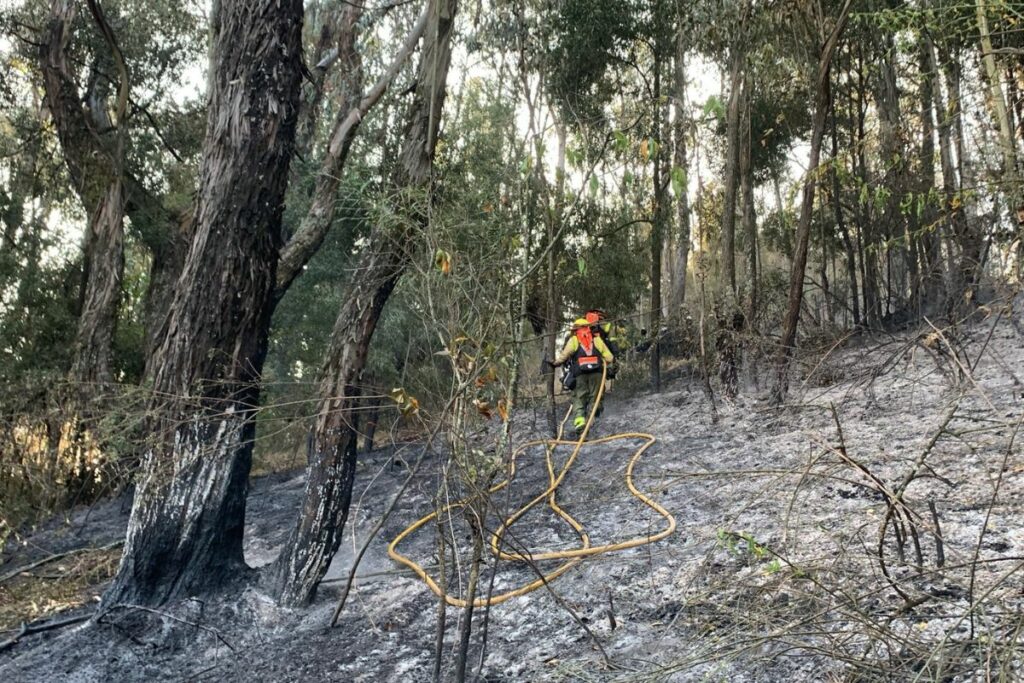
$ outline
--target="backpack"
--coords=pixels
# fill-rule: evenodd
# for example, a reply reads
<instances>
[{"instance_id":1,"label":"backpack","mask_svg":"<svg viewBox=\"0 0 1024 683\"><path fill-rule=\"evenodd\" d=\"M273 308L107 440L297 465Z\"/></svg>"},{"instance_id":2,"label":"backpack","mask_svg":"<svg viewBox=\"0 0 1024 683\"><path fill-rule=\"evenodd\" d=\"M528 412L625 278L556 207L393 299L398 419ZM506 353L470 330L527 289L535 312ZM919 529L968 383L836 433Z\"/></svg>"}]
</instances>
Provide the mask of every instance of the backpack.
<instances>
[{"instance_id":1,"label":"backpack","mask_svg":"<svg viewBox=\"0 0 1024 683\"><path fill-rule=\"evenodd\" d=\"M581 327L575 330L575 334L579 345L573 359L574 371L586 374L600 371L603 363L603 360L596 348L594 335L590 327Z\"/></svg>"}]
</instances>

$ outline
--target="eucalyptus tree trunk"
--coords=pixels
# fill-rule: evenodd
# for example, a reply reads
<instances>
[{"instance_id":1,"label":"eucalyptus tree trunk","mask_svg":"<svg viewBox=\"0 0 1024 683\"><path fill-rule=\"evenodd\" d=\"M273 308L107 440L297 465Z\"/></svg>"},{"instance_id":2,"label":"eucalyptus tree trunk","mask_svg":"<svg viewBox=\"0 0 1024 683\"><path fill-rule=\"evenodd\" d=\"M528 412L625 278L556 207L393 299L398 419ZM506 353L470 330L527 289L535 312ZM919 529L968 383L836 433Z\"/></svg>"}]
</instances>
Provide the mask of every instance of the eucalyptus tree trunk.
<instances>
[{"instance_id":1,"label":"eucalyptus tree trunk","mask_svg":"<svg viewBox=\"0 0 1024 683\"><path fill-rule=\"evenodd\" d=\"M124 195L122 182L115 178L99 202L87 227L86 250L84 264L83 290L70 377L86 393L109 383L114 379L111 367L113 340L120 308L124 267Z\"/></svg>"},{"instance_id":2,"label":"eucalyptus tree trunk","mask_svg":"<svg viewBox=\"0 0 1024 683\"><path fill-rule=\"evenodd\" d=\"M337 319L320 377L317 416L310 442L309 464L302 509L279 557L271 567L268 578L282 605L300 605L310 603L339 546L350 507L356 462L361 375L365 367L370 343L384 306L415 253L416 234L428 219L432 194L433 161L451 55L451 40L457 0L435 0L430 6L413 98L407 114L402 150L389 183L404 205L399 207L399 226L377 225L356 270L359 274Z\"/></svg>"},{"instance_id":3,"label":"eucalyptus tree trunk","mask_svg":"<svg viewBox=\"0 0 1024 683\"><path fill-rule=\"evenodd\" d=\"M658 392L661 388L660 361L661 351L660 339L662 308L662 273L663 239L665 232L668 175L665 171L664 153L662 149L662 126L663 114L661 101L663 54L659 41L655 40L654 61L652 116L653 121L652 136L655 152L652 156L653 168L653 213L651 225L651 262L650 281L651 291L650 314L650 332L652 343L650 350L650 375L652 391Z\"/></svg>"},{"instance_id":4,"label":"eucalyptus tree trunk","mask_svg":"<svg viewBox=\"0 0 1024 683\"><path fill-rule=\"evenodd\" d=\"M830 116L831 138L831 160L830 175L832 186L832 203L837 229L843 243L847 278L849 283L850 291L850 303L854 325L859 327L861 323L860 304L858 285L858 276L854 243L851 238L842 207L842 195L839 174L839 147L837 119L837 106L830 87L830 98L832 102Z\"/></svg>"},{"instance_id":5,"label":"eucalyptus tree trunk","mask_svg":"<svg viewBox=\"0 0 1024 683\"><path fill-rule=\"evenodd\" d=\"M1003 189L1012 212L1024 206L1024 190L1021 186L1018 165L1018 152L1012 124L1001 84L1001 76L996 64L987 18L987 0L976 0L976 18L981 47L981 59L988 88L987 101L996 124L1000 151L1003 159L1002 178ZM1024 245L1019 245L1018 250L1018 272L1020 268L1020 258Z\"/></svg>"},{"instance_id":6,"label":"eucalyptus tree trunk","mask_svg":"<svg viewBox=\"0 0 1024 683\"><path fill-rule=\"evenodd\" d=\"M941 70L948 95L948 101L935 100L937 111L946 112L939 120L940 161L942 165L943 187L950 226L960 257L955 259L952 288L949 299L950 313L955 316L974 299L972 293L981 269L983 239L977 221L970 218L965 211L965 198L961 196L962 187L973 185L974 179L964 145L964 135L961 81L961 68L958 54L948 46L936 45ZM941 98L941 89L936 89L937 97Z\"/></svg>"},{"instance_id":7,"label":"eucalyptus tree trunk","mask_svg":"<svg viewBox=\"0 0 1024 683\"><path fill-rule=\"evenodd\" d=\"M678 232L670 295L670 314L682 318L686 292L688 261L691 234L690 215L686 178L688 174L686 98L686 54L688 45L683 28L677 27L676 50L674 58L674 112L673 135L674 141L673 172L681 172L683 179L682 187L676 198L676 216Z\"/></svg>"},{"instance_id":8,"label":"eucalyptus tree trunk","mask_svg":"<svg viewBox=\"0 0 1024 683\"><path fill-rule=\"evenodd\" d=\"M110 380L110 346L119 310L123 272L123 218L127 214L137 235L153 256L144 303L146 329L145 350L148 363L162 329L192 232L193 216L191 210L181 213L168 210L125 166L124 149L129 145L128 132L122 122L126 101L127 69L96 1L87 2L111 49L121 82L115 128L105 107L105 77L94 79L83 94L75 78L76 70L69 55L77 4L71 0L52 0L45 41L39 47L44 96L72 183L89 219L84 242L85 259L77 345L72 378L85 382Z\"/></svg>"},{"instance_id":9,"label":"eucalyptus tree trunk","mask_svg":"<svg viewBox=\"0 0 1024 683\"><path fill-rule=\"evenodd\" d=\"M878 115L882 175L876 182L887 190L880 226L884 238L890 244L905 244L902 254L906 267L912 278L912 291L909 297L910 304L915 306L918 293L917 264L913 226L907 226L900 204L908 189L902 110L900 104L900 95L894 62L894 38L887 34L881 37L878 48L881 53L878 66L878 76L875 80L875 98ZM901 310L906 304L903 288L892 287L892 267L888 271L890 284L886 298L887 306L898 295L897 305ZM885 252L888 258L895 246L887 246Z\"/></svg>"},{"instance_id":10,"label":"eucalyptus tree trunk","mask_svg":"<svg viewBox=\"0 0 1024 683\"><path fill-rule=\"evenodd\" d=\"M546 333L544 339L544 358L551 360L555 359L560 317L556 284L557 280L558 250L553 243L560 229L563 218L565 199L566 128L560 121L556 126L558 141L555 184L555 194L553 212L547 223L547 239L550 246L547 255L546 290ZM545 385L548 402L547 412L549 431L553 437L557 434L557 413L555 387L555 368L545 368Z\"/></svg>"},{"instance_id":11,"label":"eucalyptus tree trunk","mask_svg":"<svg viewBox=\"0 0 1024 683\"><path fill-rule=\"evenodd\" d=\"M829 82L832 57L848 18L852 0L845 0L833 27L822 45L818 62L815 86L815 100L808 168L804 183L800 217L797 229L795 251L791 273L787 311L783 323L782 338L776 361L776 378L771 397L772 403L781 405L788 390L788 367L795 344L803 293L803 283L805 275L818 163L825 124L829 108ZM819 27L823 35L825 27Z\"/></svg>"},{"instance_id":12,"label":"eucalyptus tree trunk","mask_svg":"<svg viewBox=\"0 0 1024 683\"><path fill-rule=\"evenodd\" d=\"M939 62L936 57L937 47L926 33L924 46L927 63L922 69L931 82L930 89L933 99L933 107L936 114L936 124L940 165L942 180L942 193L945 231L944 236L948 251L952 256L959 249L968 228L963 209L958 198L960 186L957 170L954 160L952 119L957 113L955 106L948 107L939 78L941 72ZM970 265L951 257L948 272L947 306L962 299L962 295L972 278Z\"/></svg>"},{"instance_id":13,"label":"eucalyptus tree trunk","mask_svg":"<svg viewBox=\"0 0 1024 683\"><path fill-rule=\"evenodd\" d=\"M740 123L745 55L742 37L746 23L746 14L749 10L749 3L746 3L740 31L730 48L729 62L730 66L730 93L728 103L726 125L727 144L724 174L724 195L722 220L721 263L729 290L734 300L736 295L735 248L735 227L738 172Z\"/></svg>"},{"instance_id":14,"label":"eucalyptus tree trunk","mask_svg":"<svg viewBox=\"0 0 1024 683\"><path fill-rule=\"evenodd\" d=\"M54 0L51 4L46 37L39 47L46 103L60 142L72 181L88 216L84 245L83 273L78 322L70 379L84 386L109 383L113 379L111 367L112 343L121 301L121 283L124 269L123 224L126 203L122 178L124 146L123 126L127 100L127 72L125 63L99 7L91 0L88 4L113 56L121 80L115 128L106 112L103 86L96 78L85 98L81 95L74 76L75 68L68 53L77 6L72 0ZM88 100L91 114L86 113L82 100Z\"/></svg>"},{"instance_id":15,"label":"eucalyptus tree trunk","mask_svg":"<svg viewBox=\"0 0 1024 683\"><path fill-rule=\"evenodd\" d=\"M752 98L749 79L744 79L744 113L742 118L739 171L741 179L742 220L744 228L747 251L747 277L749 290L746 303L745 326L753 327L757 310L759 290L758 275L758 242L756 212L754 201L754 181L752 159L751 105Z\"/></svg>"},{"instance_id":16,"label":"eucalyptus tree trunk","mask_svg":"<svg viewBox=\"0 0 1024 683\"><path fill-rule=\"evenodd\" d=\"M138 482L121 563L104 601L107 606L122 603L154 605L179 596L213 591L239 579L245 572L242 550L246 495L261 371L266 352L285 188L293 150L302 67L301 44L303 9L301 0L222 0L213 7L207 125L197 202L195 231L166 321L166 332L152 358L154 397L145 426L152 437Z\"/></svg>"},{"instance_id":17,"label":"eucalyptus tree trunk","mask_svg":"<svg viewBox=\"0 0 1024 683\"><path fill-rule=\"evenodd\" d=\"M917 188L918 196L929 197L936 184L935 153L935 121L934 112L936 73L933 68L932 48L930 38L923 32L918 45L918 64L920 75L920 108L922 125L920 155L920 177ZM919 222L923 228L919 241L921 262L923 271L922 284L921 309L917 314L932 315L933 309L944 307L945 291L941 253L943 226L936 209L931 201L926 201Z\"/></svg>"},{"instance_id":18,"label":"eucalyptus tree trunk","mask_svg":"<svg viewBox=\"0 0 1024 683\"><path fill-rule=\"evenodd\" d=\"M862 201L859 197L855 204L855 211L858 227L858 254L860 258L861 278L864 303L864 322L869 327L880 323L882 317L880 301L878 262L876 245L879 240L871 210L871 200ZM856 86L851 92L851 108L855 122L855 136L852 146L854 171L857 175L860 183L871 185L867 167L867 150L868 138L866 128L867 87L863 49L859 47L857 51Z\"/></svg>"}]
</instances>

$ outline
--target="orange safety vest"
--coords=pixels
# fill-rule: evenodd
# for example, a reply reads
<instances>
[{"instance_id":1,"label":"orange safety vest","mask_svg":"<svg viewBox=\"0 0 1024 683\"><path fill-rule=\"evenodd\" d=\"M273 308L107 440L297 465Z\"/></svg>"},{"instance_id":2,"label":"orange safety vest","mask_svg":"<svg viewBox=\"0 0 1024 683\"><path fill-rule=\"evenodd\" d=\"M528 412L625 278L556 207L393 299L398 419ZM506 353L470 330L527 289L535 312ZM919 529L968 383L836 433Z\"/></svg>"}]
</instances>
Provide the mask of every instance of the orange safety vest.
<instances>
[{"instance_id":1,"label":"orange safety vest","mask_svg":"<svg viewBox=\"0 0 1024 683\"><path fill-rule=\"evenodd\" d=\"M594 336L590 327L580 327L575 332L576 338L578 342L578 347L574 355L573 362L575 366L575 370L580 373L590 373L600 371L603 361L601 355L596 348Z\"/></svg>"}]
</instances>

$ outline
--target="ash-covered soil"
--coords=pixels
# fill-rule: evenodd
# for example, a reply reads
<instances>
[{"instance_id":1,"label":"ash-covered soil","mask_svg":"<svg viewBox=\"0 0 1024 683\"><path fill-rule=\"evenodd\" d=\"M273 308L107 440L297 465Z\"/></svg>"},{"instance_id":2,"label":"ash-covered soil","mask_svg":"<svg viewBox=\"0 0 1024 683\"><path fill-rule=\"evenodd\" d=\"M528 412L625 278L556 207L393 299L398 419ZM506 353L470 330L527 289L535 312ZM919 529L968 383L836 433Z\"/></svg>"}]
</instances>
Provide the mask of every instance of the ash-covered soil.
<instances>
[{"instance_id":1,"label":"ash-covered soil","mask_svg":"<svg viewBox=\"0 0 1024 683\"><path fill-rule=\"evenodd\" d=\"M651 432L659 440L636 465L635 484L667 508L679 523L675 534L655 544L586 559L549 586L475 614L469 667L488 681L586 680L663 681L971 680L987 671L1011 680L1019 674L1024 555L1022 504L1024 468L1020 448L1022 335L1013 317L994 315L952 335L922 330L895 336L852 339L820 363L815 358L793 384L788 408L772 409L764 399L768 387L748 387L735 402L720 402L717 418L695 380L676 380L662 394L620 399L613 390L596 436L629 431ZM0 681L272 680L277 681L431 681L439 602L419 579L387 558L386 542L434 506L443 462L431 455L367 552L338 627L326 628L354 556L403 481L420 445L363 457L347 536L313 607L301 610L280 609L254 584L231 598L188 600L152 612L123 608L93 623L28 637L0 655ZM593 546L657 532L664 520L629 494L623 478L627 461L642 440L587 445L559 491L558 502L585 526ZM247 560L257 567L272 561L293 521L303 487L302 471L255 480L248 507ZM6 568L77 545L105 545L122 534L127 513L120 501L111 501L44 530L4 559ZM534 550L579 546L574 530L542 505L513 526L510 542ZM495 496L495 504L512 510L544 489L548 479L541 448L524 454L513 487ZM454 593L466 585L469 532L463 514L453 510L445 534L461 547L460 564L446 569ZM501 562L493 574L495 594L529 582L558 560L531 567ZM436 574L437 526L430 523L400 548ZM449 608L442 663L446 678L453 672L461 612ZM518 439L537 438L537 424L521 425ZM485 554L482 576L489 582L495 562ZM479 639L486 623L487 644L481 664Z\"/></svg>"}]
</instances>

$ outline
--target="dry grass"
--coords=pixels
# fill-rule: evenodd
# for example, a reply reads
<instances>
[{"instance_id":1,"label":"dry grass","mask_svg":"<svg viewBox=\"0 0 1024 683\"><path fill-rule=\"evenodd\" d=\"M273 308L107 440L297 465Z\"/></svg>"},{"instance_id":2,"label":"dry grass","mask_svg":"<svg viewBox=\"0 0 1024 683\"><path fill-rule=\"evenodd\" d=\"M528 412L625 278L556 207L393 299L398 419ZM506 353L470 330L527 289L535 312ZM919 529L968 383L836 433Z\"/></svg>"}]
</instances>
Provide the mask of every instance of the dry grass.
<instances>
[{"instance_id":1,"label":"dry grass","mask_svg":"<svg viewBox=\"0 0 1024 683\"><path fill-rule=\"evenodd\" d=\"M0 586L0 631L14 629L21 623L55 615L97 599L103 587L115 573L121 553L120 547L85 551L39 567L11 579Z\"/></svg>"}]
</instances>

